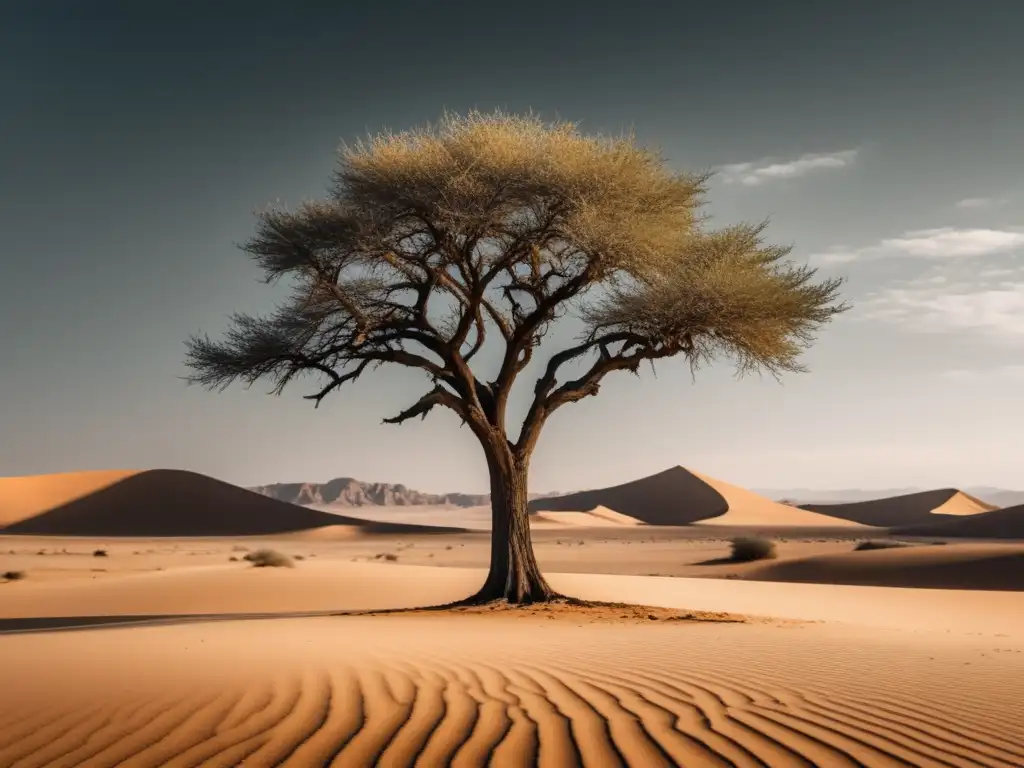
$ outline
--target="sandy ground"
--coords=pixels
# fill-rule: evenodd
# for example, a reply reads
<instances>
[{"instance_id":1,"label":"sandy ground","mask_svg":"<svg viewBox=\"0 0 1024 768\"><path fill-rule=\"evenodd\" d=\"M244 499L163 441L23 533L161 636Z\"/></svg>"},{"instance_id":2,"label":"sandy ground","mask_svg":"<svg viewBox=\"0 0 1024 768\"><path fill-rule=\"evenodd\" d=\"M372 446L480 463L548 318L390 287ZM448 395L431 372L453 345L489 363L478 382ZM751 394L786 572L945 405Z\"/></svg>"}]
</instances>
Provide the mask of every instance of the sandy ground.
<instances>
[{"instance_id":1,"label":"sandy ground","mask_svg":"<svg viewBox=\"0 0 1024 768\"><path fill-rule=\"evenodd\" d=\"M835 560L858 558L898 584L919 566L962 568L963 562L1024 552L1024 545L951 545L850 554L855 538L786 537L774 562L698 565L726 554L727 541L704 532L622 528L612 532L604 528L536 531L539 552L555 589L581 598L656 607L479 612L461 611L352 615L351 611L439 604L464 596L482 581L486 534L408 537L324 532L265 538L184 540L119 540L0 536L0 570L25 568L26 579L0 584L0 766L172 766L629 765L1018 766L1024 763L1024 723L1015 714L1024 685L1024 592L748 581L769 567L818 567L817 579L836 569ZM293 568L258 568L230 559L265 544L302 557ZM727 578L650 577L644 573L675 568L682 574Z\"/></svg>"},{"instance_id":2,"label":"sandy ground","mask_svg":"<svg viewBox=\"0 0 1024 768\"><path fill-rule=\"evenodd\" d=\"M0 768L56 766L530 766L1024 766L1024 721L1018 715L1024 678L1024 542L924 544L891 550L853 551L857 541L881 534L877 529L829 524L831 518L779 505L734 487L680 470L660 474L655 490L667 499L680 487L695 494L671 514L717 510L717 523L680 528L638 526L619 510L590 507L546 512L532 524L538 558L556 591L602 605L558 605L527 610L421 610L467 596L482 582L490 548L487 510L300 510L192 473L162 470L124 475L97 473L0 481L0 517L21 533L0 535ZM756 532L773 536L777 558L747 563L728 562L729 537ZM292 567L254 568L244 556L264 546L292 556ZM977 529L1005 531L1013 511L959 518ZM618 499L652 515L658 506L618 489ZM208 532L207 538L175 538L183 530ZM310 530L287 534L301 517Z\"/></svg>"}]
</instances>

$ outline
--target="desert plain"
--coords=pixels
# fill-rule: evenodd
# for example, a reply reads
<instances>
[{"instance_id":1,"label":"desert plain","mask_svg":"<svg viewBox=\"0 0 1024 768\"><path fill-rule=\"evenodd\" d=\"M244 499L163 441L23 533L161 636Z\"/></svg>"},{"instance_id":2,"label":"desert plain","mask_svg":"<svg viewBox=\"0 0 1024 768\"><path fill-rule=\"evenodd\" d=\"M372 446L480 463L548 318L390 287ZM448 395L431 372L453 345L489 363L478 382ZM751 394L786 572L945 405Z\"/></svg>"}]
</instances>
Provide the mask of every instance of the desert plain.
<instances>
[{"instance_id":1,"label":"desert plain","mask_svg":"<svg viewBox=\"0 0 1024 768\"><path fill-rule=\"evenodd\" d=\"M654 766L1024 766L1024 509L998 509L952 489L850 509L790 507L694 472L674 469L635 484L534 502L532 532L537 556L554 589L590 604L434 609L472 593L484 579L490 550L486 507L301 507L183 471L83 473L0 479L0 584L0 766ZM730 560L731 539L760 536L774 542L775 557L744 562ZM288 557L283 567L258 567L245 558L265 548ZM863 541L903 545L857 550Z\"/></svg>"}]
</instances>

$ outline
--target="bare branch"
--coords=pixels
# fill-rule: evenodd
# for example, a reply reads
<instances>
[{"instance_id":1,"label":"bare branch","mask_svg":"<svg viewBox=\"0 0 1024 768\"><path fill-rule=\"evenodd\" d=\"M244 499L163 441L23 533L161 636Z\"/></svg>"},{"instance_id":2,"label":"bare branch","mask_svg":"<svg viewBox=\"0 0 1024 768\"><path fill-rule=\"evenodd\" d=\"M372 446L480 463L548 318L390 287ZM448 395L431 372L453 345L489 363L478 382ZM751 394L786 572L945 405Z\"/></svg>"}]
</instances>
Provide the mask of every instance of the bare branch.
<instances>
[{"instance_id":1,"label":"bare branch","mask_svg":"<svg viewBox=\"0 0 1024 768\"><path fill-rule=\"evenodd\" d=\"M523 424L519 439L515 447L517 453L528 455L535 445L542 427L547 418L561 406L598 393L601 380L609 373L616 370L628 370L637 374L641 362L674 355L683 350L666 345L658 345L637 335L625 332L620 332L592 338L553 356L549 361L545 371L535 386L535 395ZM598 358L582 376L564 383L556 388L558 371L562 366L579 359L596 350L600 352ZM609 348L614 344L619 344L619 349L613 354Z\"/></svg>"},{"instance_id":2,"label":"bare branch","mask_svg":"<svg viewBox=\"0 0 1024 768\"><path fill-rule=\"evenodd\" d=\"M448 407L459 415L464 423L468 420L468 416L463 405L460 400L442 387L437 386L411 406L394 417L383 419L384 424L400 424L417 416L424 418L436 406Z\"/></svg>"},{"instance_id":3,"label":"bare branch","mask_svg":"<svg viewBox=\"0 0 1024 768\"><path fill-rule=\"evenodd\" d=\"M357 379L369 365L371 361L364 359L355 369L342 375L339 375L331 369L325 367L319 370L328 374L330 381L325 387L315 394L304 396L304 399L312 400L314 403L314 408L318 408L321 402L326 396L346 383Z\"/></svg>"}]
</instances>

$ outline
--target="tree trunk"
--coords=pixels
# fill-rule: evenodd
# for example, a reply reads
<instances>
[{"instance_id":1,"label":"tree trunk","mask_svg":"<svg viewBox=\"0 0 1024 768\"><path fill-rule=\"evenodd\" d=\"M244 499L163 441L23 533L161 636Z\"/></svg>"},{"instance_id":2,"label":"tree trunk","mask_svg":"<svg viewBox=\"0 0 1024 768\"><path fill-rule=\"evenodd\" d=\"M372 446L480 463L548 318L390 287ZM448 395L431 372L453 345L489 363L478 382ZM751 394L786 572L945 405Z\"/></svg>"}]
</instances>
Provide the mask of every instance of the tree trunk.
<instances>
[{"instance_id":1,"label":"tree trunk","mask_svg":"<svg viewBox=\"0 0 1024 768\"><path fill-rule=\"evenodd\" d=\"M557 596L545 581L536 560L531 540L527 501L527 487L528 467L525 461L519 461L504 447L493 448L485 447L490 474L492 517L491 552L489 573L481 590L472 598L470 602L486 602L503 599L514 604L545 602Z\"/></svg>"}]
</instances>

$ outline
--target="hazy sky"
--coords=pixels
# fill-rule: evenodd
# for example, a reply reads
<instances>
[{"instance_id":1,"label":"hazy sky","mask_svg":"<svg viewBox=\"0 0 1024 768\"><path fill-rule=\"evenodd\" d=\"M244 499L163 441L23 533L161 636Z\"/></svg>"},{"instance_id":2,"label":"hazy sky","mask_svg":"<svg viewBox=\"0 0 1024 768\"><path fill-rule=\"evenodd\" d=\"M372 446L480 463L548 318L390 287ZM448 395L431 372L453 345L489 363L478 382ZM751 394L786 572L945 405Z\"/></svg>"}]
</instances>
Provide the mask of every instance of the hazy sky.
<instances>
[{"instance_id":1,"label":"hazy sky","mask_svg":"<svg viewBox=\"0 0 1024 768\"><path fill-rule=\"evenodd\" d=\"M532 490L572 489L618 483L680 463L737 484L760 487L1024 486L1024 46L1024 2L865 2L571 3L310 3L23 0L0 3L0 476L123 467L183 467L242 484L352 476L434 491L484 491L487 477L478 445L449 411L398 427L380 425L429 387L413 374L381 370L313 410L300 387L274 399L261 386L215 394L183 384L184 341L193 331L220 333L230 311L265 311L278 297L234 244L252 234L254 208L322 195L340 140L434 121L445 110L502 108L576 120L586 132L634 131L680 169L720 168L707 209L717 225L771 216L770 238L795 245L793 257L849 277L846 293L857 309L838 319L806 357L809 374L736 381L728 366L700 371L693 382L684 361L658 365L658 376L609 376L600 396L560 410L542 436L531 474Z\"/></svg>"}]
</instances>

